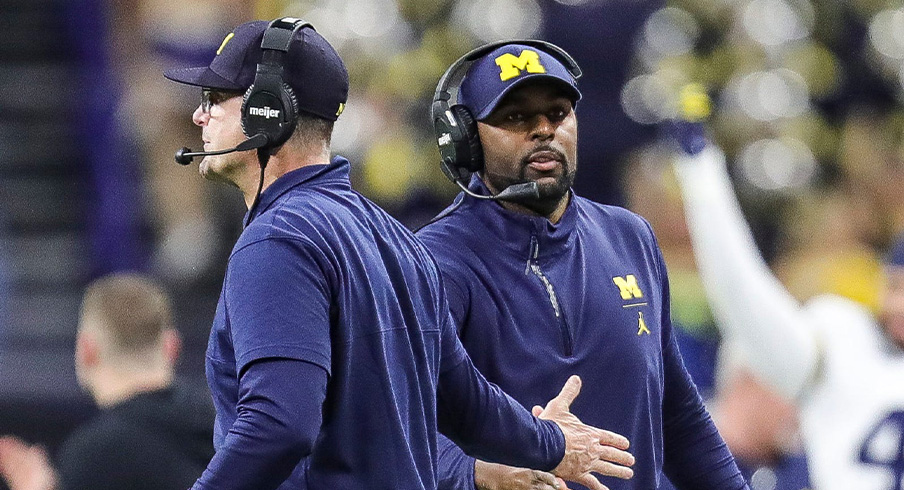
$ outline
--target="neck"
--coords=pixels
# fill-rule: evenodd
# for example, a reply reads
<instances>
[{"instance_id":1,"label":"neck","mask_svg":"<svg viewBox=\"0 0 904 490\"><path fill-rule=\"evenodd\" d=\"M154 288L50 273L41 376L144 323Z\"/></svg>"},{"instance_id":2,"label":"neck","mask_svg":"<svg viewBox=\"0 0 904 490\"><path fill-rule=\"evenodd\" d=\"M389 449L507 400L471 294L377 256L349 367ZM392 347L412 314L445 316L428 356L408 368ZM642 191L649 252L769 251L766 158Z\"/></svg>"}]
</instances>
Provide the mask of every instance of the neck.
<instances>
[{"instance_id":1,"label":"neck","mask_svg":"<svg viewBox=\"0 0 904 490\"><path fill-rule=\"evenodd\" d=\"M102 408L108 408L127 400L139 394L164 389L172 385L173 377L173 371L169 368L161 368L151 371L133 372L127 373L109 369L101 370L95 374L89 389L98 406Z\"/></svg>"},{"instance_id":2,"label":"neck","mask_svg":"<svg viewBox=\"0 0 904 490\"><path fill-rule=\"evenodd\" d=\"M261 194L278 179L287 173L307 166L328 164L330 160L330 149L328 145L324 145L320 148L304 148L298 149L286 144L276 154L271 156L267 164L264 174L263 185L261 189ZM255 199L260 183L260 165L249 165L245 177L239 185L244 197L246 206L250 209Z\"/></svg>"}]
</instances>

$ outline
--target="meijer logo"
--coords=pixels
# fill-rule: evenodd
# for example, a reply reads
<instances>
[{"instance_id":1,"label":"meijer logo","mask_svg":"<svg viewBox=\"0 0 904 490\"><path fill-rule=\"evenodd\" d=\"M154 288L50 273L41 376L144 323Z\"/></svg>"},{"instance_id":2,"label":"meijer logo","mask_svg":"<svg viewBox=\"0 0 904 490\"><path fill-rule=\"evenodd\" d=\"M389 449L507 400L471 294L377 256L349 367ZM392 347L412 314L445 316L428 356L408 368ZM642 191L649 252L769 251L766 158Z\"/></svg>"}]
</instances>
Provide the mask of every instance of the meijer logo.
<instances>
[{"instance_id":1,"label":"meijer logo","mask_svg":"<svg viewBox=\"0 0 904 490\"><path fill-rule=\"evenodd\" d=\"M249 114L253 116L257 116L264 117L268 119L272 117L277 118L280 112L279 110L271 109L268 105L262 108L258 107L249 107Z\"/></svg>"}]
</instances>

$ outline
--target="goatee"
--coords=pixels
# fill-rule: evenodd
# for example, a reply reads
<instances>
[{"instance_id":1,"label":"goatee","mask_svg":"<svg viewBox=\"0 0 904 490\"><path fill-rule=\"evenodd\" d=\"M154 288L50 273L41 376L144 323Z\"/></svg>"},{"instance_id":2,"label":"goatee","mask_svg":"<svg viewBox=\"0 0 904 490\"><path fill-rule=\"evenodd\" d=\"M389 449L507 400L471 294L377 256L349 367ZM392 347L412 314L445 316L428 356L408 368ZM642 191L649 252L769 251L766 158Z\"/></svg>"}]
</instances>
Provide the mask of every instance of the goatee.
<instances>
[{"instance_id":1,"label":"goatee","mask_svg":"<svg viewBox=\"0 0 904 490\"><path fill-rule=\"evenodd\" d=\"M567 199L568 193L574 182L574 174L572 166L563 153L549 146L544 146L533 149L520 160L520 171L517 178L496 174L485 171L481 174L487 185L498 192L512 185L529 182L533 179L528 178L527 174L530 170L531 155L541 151L553 152L561 166L561 174L555 177L554 182L539 184L539 198L527 198L512 201L542 216L549 216L559 205L563 199Z\"/></svg>"}]
</instances>

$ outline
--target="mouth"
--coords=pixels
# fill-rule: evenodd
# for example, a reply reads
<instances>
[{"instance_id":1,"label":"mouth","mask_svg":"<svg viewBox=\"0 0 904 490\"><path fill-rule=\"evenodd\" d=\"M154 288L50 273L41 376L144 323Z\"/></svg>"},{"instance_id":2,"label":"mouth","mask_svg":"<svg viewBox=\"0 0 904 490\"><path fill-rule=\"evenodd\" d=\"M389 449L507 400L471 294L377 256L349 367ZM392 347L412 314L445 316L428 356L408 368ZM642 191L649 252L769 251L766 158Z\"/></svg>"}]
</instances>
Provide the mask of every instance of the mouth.
<instances>
[{"instance_id":1,"label":"mouth","mask_svg":"<svg viewBox=\"0 0 904 490\"><path fill-rule=\"evenodd\" d=\"M539 172L549 172L554 170L563 163L563 158L558 152L550 150L543 150L532 153L527 159L527 166L532 169Z\"/></svg>"}]
</instances>

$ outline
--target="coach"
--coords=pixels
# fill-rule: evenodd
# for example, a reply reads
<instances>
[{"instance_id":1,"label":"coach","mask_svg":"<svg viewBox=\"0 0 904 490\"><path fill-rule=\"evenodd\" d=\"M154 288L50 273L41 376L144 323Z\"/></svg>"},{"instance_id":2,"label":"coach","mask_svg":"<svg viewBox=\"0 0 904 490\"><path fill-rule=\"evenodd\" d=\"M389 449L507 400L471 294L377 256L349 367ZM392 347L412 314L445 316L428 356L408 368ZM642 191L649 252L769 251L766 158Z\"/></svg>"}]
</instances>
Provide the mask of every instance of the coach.
<instances>
[{"instance_id":1,"label":"coach","mask_svg":"<svg viewBox=\"0 0 904 490\"><path fill-rule=\"evenodd\" d=\"M466 170L475 172L467 192L458 196L452 205L418 233L439 262L455 324L464 346L480 371L527 407L541 403L573 372L584 378L584 396L574 404L574 412L589 423L626 435L637 460L634 479L626 481L603 477L610 490L657 489L666 474L679 488L688 490L741 489L747 487L684 367L671 329L667 270L648 222L625 209L597 204L575 195L571 189L577 168L577 119L573 108L581 96L575 82L581 70L566 52L546 42L496 43L473 51L453 65L439 83L433 116L446 174L461 182ZM556 484L550 474L477 462L445 439L440 443L440 488L543 489ZM461 78L456 105L448 105L454 79ZM588 475L577 482L593 488L599 483ZM538 194L531 197L522 191L535 182ZM514 199L493 201L487 197L514 195Z\"/></svg>"}]
</instances>

